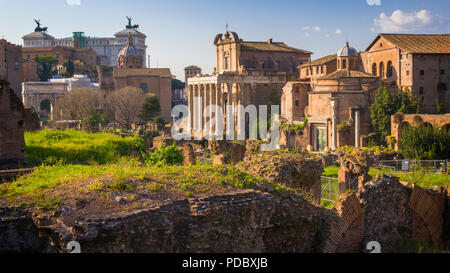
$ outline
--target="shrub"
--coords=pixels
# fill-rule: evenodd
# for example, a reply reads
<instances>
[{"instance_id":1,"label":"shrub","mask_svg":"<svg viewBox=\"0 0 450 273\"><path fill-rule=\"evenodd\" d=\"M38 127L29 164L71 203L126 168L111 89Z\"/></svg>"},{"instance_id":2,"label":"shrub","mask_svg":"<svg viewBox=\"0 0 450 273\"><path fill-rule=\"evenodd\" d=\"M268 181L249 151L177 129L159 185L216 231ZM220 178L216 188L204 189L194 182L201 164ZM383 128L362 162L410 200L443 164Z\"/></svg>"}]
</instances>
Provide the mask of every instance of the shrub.
<instances>
[{"instance_id":1,"label":"shrub","mask_svg":"<svg viewBox=\"0 0 450 273\"><path fill-rule=\"evenodd\" d=\"M145 153L147 152L142 152L142 155L145 161L148 166L155 166L176 165L180 165L184 162L184 157L178 149L175 143L173 145L165 147L161 147L157 149L152 153L150 154Z\"/></svg>"},{"instance_id":2,"label":"shrub","mask_svg":"<svg viewBox=\"0 0 450 273\"><path fill-rule=\"evenodd\" d=\"M427 126L422 126L420 127L407 127L402 130L400 137L400 149L406 158L416 160L444 160L450 158L450 132Z\"/></svg>"}]
</instances>

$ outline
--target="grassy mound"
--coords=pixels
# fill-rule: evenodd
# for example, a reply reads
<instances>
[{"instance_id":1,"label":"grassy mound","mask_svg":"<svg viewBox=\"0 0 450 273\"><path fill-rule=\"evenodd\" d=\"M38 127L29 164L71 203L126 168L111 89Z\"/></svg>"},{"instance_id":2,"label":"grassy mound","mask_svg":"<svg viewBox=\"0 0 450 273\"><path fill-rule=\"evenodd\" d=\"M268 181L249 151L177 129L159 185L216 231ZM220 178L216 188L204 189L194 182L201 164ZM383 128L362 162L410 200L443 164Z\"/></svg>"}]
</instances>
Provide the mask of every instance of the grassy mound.
<instances>
[{"instance_id":1,"label":"grassy mound","mask_svg":"<svg viewBox=\"0 0 450 273\"><path fill-rule=\"evenodd\" d=\"M145 147L144 141L138 137L131 137L125 138L107 133L90 133L82 131L70 130L58 131L44 130L25 133L26 150L26 154L28 165L37 166L44 163L51 164L58 162L62 162L74 164L105 164L118 162L122 157L126 157L135 154L139 154L141 150Z\"/></svg>"},{"instance_id":2,"label":"grassy mound","mask_svg":"<svg viewBox=\"0 0 450 273\"><path fill-rule=\"evenodd\" d=\"M272 183L258 177L253 176L228 166L218 166L203 164L192 166L177 166L147 167L139 163L132 162L99 166L77 165L67 165L59 164L52 166L40 166L32 173L24 176L13 182L0 185L0 203L29 205L50 210L54 210L74 201L84 199L88 204L103 203L100 207L104 208L116 206L115 197L124 197L130 201L128 207L135 209L151 206L155 203L160 203L169 200L177 200L189 197L196 198L225 193L239 189L252 189L264 191L268 188L274 188L274 193L281 192L295 193L293 190L281 185Z\"/></svg>"}]
</instances>

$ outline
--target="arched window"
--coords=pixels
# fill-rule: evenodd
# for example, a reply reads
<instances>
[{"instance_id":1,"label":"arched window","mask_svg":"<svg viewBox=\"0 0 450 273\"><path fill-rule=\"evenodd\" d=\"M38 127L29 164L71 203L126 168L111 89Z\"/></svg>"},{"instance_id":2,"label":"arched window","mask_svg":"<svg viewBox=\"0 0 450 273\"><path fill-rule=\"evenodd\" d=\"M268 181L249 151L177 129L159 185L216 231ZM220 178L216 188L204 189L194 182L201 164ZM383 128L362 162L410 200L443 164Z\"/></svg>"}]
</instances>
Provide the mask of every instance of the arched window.
<instances>
[{"instance_id":1,"label":"arched window","mask_svg":"<svg viewBox=\"0 0 450 273\"><path fill-rule=\"evenodd\" d=\"M347 68L347 65L346 60L343 60L342 63L342 68L345 69Z\"/></svg>"},{"instance_id":2,"label":"arched window","mask_svg":"<svg viewBox=\"0 0 450 273\"><path fill-rule=\"evenodd\" d=\"M384 64L382 61L379 65L379 77L384 78L385 76Z\"/></svg>"},{"instance_id":3,"label":"arched window","mask_svg":"<svg viewBox=\"0 0 450 273\"><path fill-rule=\"evenodd\" d=\"M377 67L376 63L373 63L372 68L372 74L376 76L377 74Z\"/></svg>"},{"instance_id":4,"label":"arched window","mask_svg":"<svg viewBox=\"0 0 450 273\"><path fill-rule=\"evenodd\" d=\"M388 61L387 66L387 77L391 77L393 76L393 72L392 63L391 61Z\"/></svg>"}]
</instances>

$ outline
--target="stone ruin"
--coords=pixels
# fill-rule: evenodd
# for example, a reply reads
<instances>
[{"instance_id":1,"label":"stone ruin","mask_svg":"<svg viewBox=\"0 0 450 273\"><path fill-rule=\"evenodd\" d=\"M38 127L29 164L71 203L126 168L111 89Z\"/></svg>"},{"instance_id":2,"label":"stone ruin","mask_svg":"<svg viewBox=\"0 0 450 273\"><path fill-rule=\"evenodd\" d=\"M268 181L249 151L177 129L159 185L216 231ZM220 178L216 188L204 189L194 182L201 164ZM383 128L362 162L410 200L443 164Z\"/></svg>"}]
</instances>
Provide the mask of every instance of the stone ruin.
<instances>
[{"instance_id":1,"label":"stone ruin","mask_svg":"<svg viewBox=\"0 0 450 273\"><path fill-rule=\"evenodd\" d=\"M191 166L196 165L196 157L194 149L191 143L185 143L183 146L182 151L184 158L184 165L187 166Z\"/></svg>"},{"instance_id":2,"label":"stone ruin","mask_svg":"<svg viewBox=\"0 0 450 273\"><path fill-rule=\"evenodd\" d=\"M308 158L305 154L290 152L265 152L267 153L250 154L241 162L236 165L237 168L272 182L281 184L291 188L296 189L303 193L306 199L316 204L320 204L321 194L321 176L323 172L322 161L319 159L314 159Z\"/></svg>"},{"instance_id":3,"label":"stone ruin","mask_svg":"<svg viewBox=\"0 0 450 273\"><path fill-rule=\"evenodd\" d=\"M0 79L0 169L17 169L23 167L25 164L25 144L24 135L25 115L26 111L21 101L10 87L8 82Z\"/></svg>"},{"instance_id":4,"label":"stone ruin","mask_svg":"<svg viewBox=\"0 0 450 273\"><path fill-rule=\"evenodd\" d=\"M243 160L245 156L246 150L246 145L238 143L224 140L213 140L209 141L209 145L211 152L212 159L214 164L220 165L225 164L234 164L239 162Z\"/></svg>"},{"instance_id":5,"label":"stone ruin","mask_svg":"<svg viewBox=\"0 0 450 273\"><path fill-rule=\"evenodd\" d=\"M350 153L342 153L338 156L341 162L339 171L338 176L339 190L339 194L342 194L349 190L357 191L359 188L372 179L369 174L372 159L368 152L359 149L355 149Z\"/></svg>"}]
</instances>

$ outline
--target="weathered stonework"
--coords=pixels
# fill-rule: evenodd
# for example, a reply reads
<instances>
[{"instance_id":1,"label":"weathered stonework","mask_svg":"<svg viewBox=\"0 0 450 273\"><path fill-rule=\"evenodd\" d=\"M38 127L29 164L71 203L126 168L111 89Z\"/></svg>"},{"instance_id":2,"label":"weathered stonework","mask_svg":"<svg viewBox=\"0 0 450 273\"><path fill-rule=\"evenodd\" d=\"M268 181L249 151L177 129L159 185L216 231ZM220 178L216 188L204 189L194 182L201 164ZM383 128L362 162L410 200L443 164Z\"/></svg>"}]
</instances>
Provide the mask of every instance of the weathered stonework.
<instances>
[{"instance_id":1,"label":"weathered stonework","mask_svg":"<svg viewBox=\"0 0 450 273\"><path fill-rule=\"evenodd\" d=\"M338 175L339 191L340 195L344 193L348 190L352 190L356 191L360 188L366 183L372 179L369 175L369 172L372 160L368 152L359 149L355 149L350 153L345 154L345 153L340 154L341 167L340 167Z\"/></svg>"},{"instance_id":2,"label":"weathered stonework","mask_svg":"<svg viewBox=\"0 0 450 273\"><path fill-rule=\"evenodd\" d=\"M185 166L195 165L196 163L196 157L192 144L187 143L183 145L183 149L184 163Z\"/></svg>"},{"instance_id":3,"label":"weathered stonework","mask_svg":"<svg viewBox=\"0 0 450 273\"><path fill-rule=\"evenodd\" d=\"M383 253L394 251L397 243L404 239L413 239L413 228L412 224L413 212L409 207L410 191L399 182L398 178L390 176L379 176L374 180L364 185L358 194L365 214L365 228L364 245L372 241L376 241L380 243Z\"/></svg>"},{"instance_id":4,"label":"weathered stonework","mask_svg":"<svg viewBox=\"0 0 450 273\"><path fill-rule=\"evenodd\" d=\"M321 176L323 172L322 162L318 159L307 159L304 155L297 153L286 153L268 152L249 156L245 158L245 160L237 165L237 168L263 178L272 182L281 184L291 188L300 190L304 194L307 199L319 205L321 197Z\"/></svg>"},{"instance_id":5,"label":"weathered stonework","mask_svg":"<svg viewBox=\"0 0 450 273\"><path fill-rule=\"evenodd\" d=\"M28 213L15 213L11 210L0 210L0 252L49 252L53 251L64 252L67 242L74 240L81 244L83 253L213 253L289 253L318 252L320 233L330 212L326 210L312 205L302 199L291 196L278 196L249 190L198 199L188 199L169 202L159 207L130 212L123 212L107 215L96 215L80 217L72 224L65 222L61 219L53 219L52 224L39 228L47 233L55 244L53 249L36 235L38 218Z\"/></svg>"},{"instance_id":6,"label":"weathered stonework","mask_svg":"<svg viewBox=\"0 0 450 273\"><path fill-rule=\"evenodd\" d=\"M25 150L24 127L25 110L22 103L11 88L9 88L9 83L0 79L0 169L15 169L23 167L25 164Z\"/></svg>"},{"instance_id":7,"label":"weathered stonework","mask_svg":"<svg viewBox=\"0 0 450 273\"><path fill-rule=\"evenodd\" d=\"M243 160L246 152L246 146L242 144L232 142L223 140L223 141L214 140L209 142L211 153L213 160L214 164L220 165L225 164L235 164Z\"/></svg>"}]
</instances>

